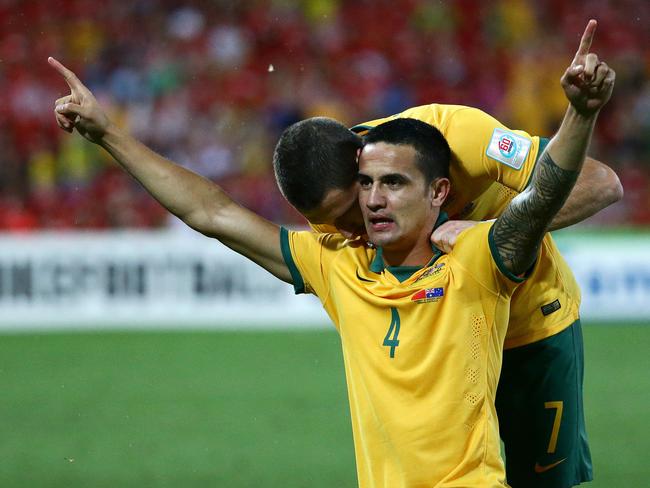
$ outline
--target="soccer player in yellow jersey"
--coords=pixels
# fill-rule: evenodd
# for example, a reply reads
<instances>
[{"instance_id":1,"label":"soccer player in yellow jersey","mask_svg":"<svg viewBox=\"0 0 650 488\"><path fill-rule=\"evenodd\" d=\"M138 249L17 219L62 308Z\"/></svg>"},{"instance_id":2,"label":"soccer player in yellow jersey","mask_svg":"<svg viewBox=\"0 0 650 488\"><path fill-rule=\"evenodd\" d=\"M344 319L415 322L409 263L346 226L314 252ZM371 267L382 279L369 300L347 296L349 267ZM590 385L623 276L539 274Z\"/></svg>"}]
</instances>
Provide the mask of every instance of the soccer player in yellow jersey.
<instances>
[{"instance_id":1,"label":"soccer player in yellow jersey","mask_svg":"<svg viewBox=\"0 0 650 488\"><path fill-rule=\"evenodd\" d=\"M56 101L56 122L66 131L76 130L90 141L102 146L163 205L195 230L217 239L294 286L317 293L341 333L352 414L360 487L506 487L499 451L494 399L511 293L534 264L545 231L575 183L597 115L611 95L615 74L602 62L572 63L563 77L563 87L571 103L561 127L538 160L529 187L510 203L496 222L477 225L459 235L453 251L445 255L428 243L433 226L441 221L441 207L449 191L449 146L435 129L419 121L396 120L372 131L361 156L359 170L359 201L371 245L360 239L349 241L337 234L288 233L236 204L215 184L157 155L111 123L90 92L70 70L49 59L70 86L71 94ZM589 50L589 28L579 52ZM402 124L416 124L403 130Z\"/></svg>"},{"instance_id":2,"label":"soccer player in yellow jersey","mask_svg":"<svg viewBox=\"0 0 650 488\"><path fill-rule=\"evenodd\" d=\"M571 271L556 247L551 235L547 234L544 239L538 265L528 280L514 292L511 300L509 325L505 338L504 364L496 402L501 435L505 445L508 482L516 488L566 488L592 479L591 459L587 440L582 401L583 356L581 327L579 321L580 291ZM389 120L411 117L439 127L453 149L457 163L451 166L452 193L443 207L452 217L479 221L498 218L514 196L524 189L533 171L540 149L548 141L503 128L490 117L475 109L456 106L429 105L410 109L396 116L367 123L353 129L362 130L377 126ZM452 247L442 242L436 242L441 249L449 252ZM444 225L433 236L446 237ZM474 137L461 137L471 133Z\"/></svg>"}]
</instances>

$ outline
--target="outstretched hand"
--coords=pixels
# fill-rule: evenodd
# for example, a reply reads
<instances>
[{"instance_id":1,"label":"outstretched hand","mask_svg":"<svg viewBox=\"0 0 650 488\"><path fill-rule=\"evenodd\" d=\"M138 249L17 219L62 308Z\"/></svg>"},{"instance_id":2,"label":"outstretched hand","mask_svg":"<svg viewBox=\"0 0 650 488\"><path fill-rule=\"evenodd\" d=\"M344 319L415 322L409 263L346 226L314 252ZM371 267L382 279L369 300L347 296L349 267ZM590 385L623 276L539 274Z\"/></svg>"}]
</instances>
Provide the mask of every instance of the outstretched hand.
<instances>
[{"instance_id":1,"label":"outstretched hand","mask_svg":"<svg viewBox=\"0 0 650 488\"><path fill-rule=\"evenodd\" d=\"M590 116L598 112L607 102L610 98L613 90L615 79L615 72L605 63L599 60L598 55L589 52L598 22L592 19L588 23L582 36L580 44L572 62L565 72L561 79L562 86L570 103L581 115Z\"/></svg>"},{"instance_id":2,"label":"outstretched hand","mask_svg":"<svg viewBox=\"0 0 650 488\"><path fill-rule=\"evenodd\" d=\"M56 100L54 109L57 124L64 130L71 133L75 127L83 137L95 143L99 143L105 134L110 121L89 89L83 85L76 75L53 57L48 57L48 63L62 75L70 89L70 94Z\"/></svg>"}]
</instances>

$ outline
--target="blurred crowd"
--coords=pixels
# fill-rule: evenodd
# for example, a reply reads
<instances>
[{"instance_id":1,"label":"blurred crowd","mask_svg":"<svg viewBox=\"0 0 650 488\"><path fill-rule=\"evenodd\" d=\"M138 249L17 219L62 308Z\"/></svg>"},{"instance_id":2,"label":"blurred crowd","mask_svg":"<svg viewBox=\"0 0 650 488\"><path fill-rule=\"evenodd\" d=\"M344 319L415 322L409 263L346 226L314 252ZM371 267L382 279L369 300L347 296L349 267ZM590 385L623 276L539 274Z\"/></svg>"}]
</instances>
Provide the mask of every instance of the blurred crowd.
<instances>
[{"instance_id":1,"label":"blurred crowd","mask_svg":"<svg viewBox=\"0 0 650 488\"><path fill-rule=\"evenodd\" d=\"M418 105L436 102L479 106L511 127L550 137L567 107L558 81L574 53L588 18L600 21L593 49L617 71L616 94L602 113L590 154L616 169L627 192L623 201L591 221L619 225L650 225L650 3L646 0L472 0L438 1L412 0L211 0L199 1L143 0L92 2L85 0L0 0L0 89L5 99L0 106L0 230L146 228L173 225L174 220L100 149L57 128L52 111L55 99L68 93L66 85L45 61L52 54L78 73L116 122L161 154L219 183L237 200L275 222L299 222L299 216L284 201L275 186L271 163L274 143L285 126L314 114L331 116L351 125Z\"/></svg>"}]
</instances>

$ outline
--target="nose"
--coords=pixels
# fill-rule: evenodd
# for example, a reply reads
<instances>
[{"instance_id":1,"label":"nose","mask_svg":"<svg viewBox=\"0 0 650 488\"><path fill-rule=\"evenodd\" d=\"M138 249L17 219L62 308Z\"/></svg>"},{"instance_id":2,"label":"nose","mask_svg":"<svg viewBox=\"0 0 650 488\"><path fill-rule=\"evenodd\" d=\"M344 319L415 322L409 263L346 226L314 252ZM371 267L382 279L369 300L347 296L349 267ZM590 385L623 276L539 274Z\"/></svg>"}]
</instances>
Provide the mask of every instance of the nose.
<instances>
[{"instance_id":1,"label":"nose","mask_svg":"<svg viewBox=\"0 0 650 488\"><path fill-rule=\"evenodd\" d=\"M371 188L367 193L367 197L366 204L367 208L374 211L385 207L386 201L382 191L379 185L375 184Z\"/></svg>"}]
</instances>

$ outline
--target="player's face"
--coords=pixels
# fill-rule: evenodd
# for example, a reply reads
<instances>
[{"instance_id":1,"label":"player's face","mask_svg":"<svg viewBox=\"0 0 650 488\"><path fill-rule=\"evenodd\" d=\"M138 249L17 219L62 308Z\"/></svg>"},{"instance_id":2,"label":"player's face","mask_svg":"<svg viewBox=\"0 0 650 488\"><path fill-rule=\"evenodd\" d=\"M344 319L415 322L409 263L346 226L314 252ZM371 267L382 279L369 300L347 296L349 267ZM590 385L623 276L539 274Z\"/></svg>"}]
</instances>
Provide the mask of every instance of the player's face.
<instances>
[{"instance_id":1,"label":"player's face","mask_svg":"<svg viewBox=\"0 0 650 488\"><path fill-rule=\"evenodd\" d=\"M365 146L359 159L359 200L369 240L386 251L409 255L416 247L426 253L430 253L429 237L439 213L439 208L446 195L446 190L442 196L437 189L439 179L428 185L422 173L416 165L416 152L413 147L406 145L395 145L383 143L373 143Z\"/></svg>"},{"instance_id":2,"label":"player's face","mask_svg":"<svg viewBox=\"0 0 650 488\"><path fill-rule=\"evenodd\" d=\"M364 220L358 202L358 185L354 184L353 186L347 189L332 189L327 192L320 206L310 212L304 214L311 224L325 224L334 226L343 235L347 238L353 238L365 234Z\"/></svg>"}]
</instances>

